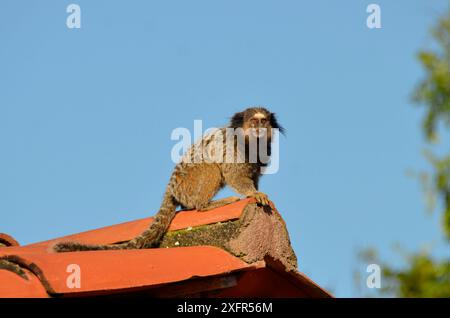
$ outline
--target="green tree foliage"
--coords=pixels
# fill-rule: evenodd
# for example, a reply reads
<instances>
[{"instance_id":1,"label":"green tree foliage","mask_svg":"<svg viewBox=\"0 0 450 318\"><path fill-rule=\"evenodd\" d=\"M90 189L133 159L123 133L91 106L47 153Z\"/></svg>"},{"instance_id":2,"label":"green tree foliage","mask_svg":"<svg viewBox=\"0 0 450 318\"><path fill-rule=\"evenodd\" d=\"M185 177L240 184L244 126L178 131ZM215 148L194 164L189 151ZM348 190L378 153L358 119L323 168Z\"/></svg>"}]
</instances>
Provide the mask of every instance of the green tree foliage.
<instances>
[{"instance_id":1,"label":"green tree foliage","mask_svg":"<svg viewBox=\"0 0 450 318\"><path fill-rule=\"evenodd\" d=\"M379 293L385 296L424 298L450 297L450 260L436 260L431 257L427 251L418 252L413 254L405 255L406 266L400 269L393 268L389 264L381 262L375 250L371 249L366 249L358 256L366 263L376 263L380 265L382 272L382 283ZM361 281L361 276L356 278Z\"/></svg>"},{"instance_id":2,"label":"green tree foliage","mask_svg":"<svg viewBox=\"0 0 450 318\"><path fill-rule=\"evenodd\" d=\"M387 266L383 267L383 277L385 281L385 291L394 293L395 295L403 297L450 297L450 261L435 261L426 253L420 253L409 256L408 265L407 269L395 270Z\"/></svg>"},{"instance_id":3,"label":"green tree foliage","mask_svg":"<svg viewBox=\"0 0 450 318\"><path fill-rule=\"evenodd\" d=\"M426 111L425 117L423 121L423 129L427 140L431 143L436 143L439 139L439 133L438 129L441 122L447 130L450 126L450 10L446 15L442 17L432 31L432 34L438 45L438 49L434 51L421 51L418 56L425 71L425 77L418 86L414 93L414 100L421 106L425 107ZM432 178L432 188L443 204L443 226L446 237L450 240L450 153L441 158L430 155L428 157L434 169L434 174Z\"/></svg>"},{"instance_id":4,"label":"green tree foliage","mask_svg":"<svg viewBox=\"0 0 450 318\"><path fill-rule=\"evenodd\" d=\"M435 49L421 51L418 56L425 72L424 78L415 89L413 96L414 101L421 107L425 107L425 114L423 122L423 130L430 147L436 145L440 138L439 134L447 134L450 127L450 9L437 23L431 32L437 44ZM407 265L400 269L393 268L388 264L379 261L379 257L373 249L364 250L360 256L361 260L378 263L382 270L382 287L380 291L381 295L388 295L400 297L450 297L450 259L444 260L437 260L431 257L428 252L420 252L407 255L405 260ZM439 200L439 209L443 209L443 232L446 238L450 241L450 152L442 156L436 156L429 150L426 155L433 169L432 175L425 179L430 181L427 185L434 197Z\"/></svg>"}]
</instances>

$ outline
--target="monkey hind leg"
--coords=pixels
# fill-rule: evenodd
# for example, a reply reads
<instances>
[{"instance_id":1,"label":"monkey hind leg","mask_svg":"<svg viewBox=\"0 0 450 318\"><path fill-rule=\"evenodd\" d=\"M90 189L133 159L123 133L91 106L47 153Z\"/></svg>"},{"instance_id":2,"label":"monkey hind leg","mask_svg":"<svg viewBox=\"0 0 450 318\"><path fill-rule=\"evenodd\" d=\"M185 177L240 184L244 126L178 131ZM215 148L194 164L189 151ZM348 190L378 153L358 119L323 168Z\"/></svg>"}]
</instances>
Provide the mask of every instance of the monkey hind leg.
<instances>
[{"instance_id":1,"label":"monkey hind leg","mask_svg":"<svg viewBox=\"0 0 450 318\"><path fill-rule=\"evenodd\" d=\"M200 212L204 212L217 208L236 202L240 200L241 198L237 196L234 196L230 197L213 201L211 201L206 205L203 207L201 207L197 208L197 211Z\"/></svg>"}]
</instances>

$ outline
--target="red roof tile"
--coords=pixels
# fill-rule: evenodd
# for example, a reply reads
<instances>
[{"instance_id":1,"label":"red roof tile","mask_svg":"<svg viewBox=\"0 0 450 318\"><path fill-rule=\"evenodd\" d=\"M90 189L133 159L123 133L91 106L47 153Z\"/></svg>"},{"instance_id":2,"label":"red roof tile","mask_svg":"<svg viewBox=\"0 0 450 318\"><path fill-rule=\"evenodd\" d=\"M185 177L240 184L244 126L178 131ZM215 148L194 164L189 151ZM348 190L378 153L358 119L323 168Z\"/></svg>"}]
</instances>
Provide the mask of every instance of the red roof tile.
<instances>
[{"instance_id":1,"label":"red roof tile","mask_svg":"<svg viewBox=\"0 0 450 318\"><path fill-rule=\"evenodd\" d=\"M17 298L45 298L49 297L48 293L41 283L39 279L26 269L25 272L28 278L29 279L25 279L12 272L5 270L0 270L0 297Z\"/></svg>"},{"instance_id":2,"label":"red roof tile","mask_svg":"<svg viewBox=\"0 0 450 318\"><path fill-rule=\"evenodd\" d=\"M326 297L331 296L301 273L287 273L281 264L268 260L249 264L219 248L210 246L203 246L113 251L96 251L61 253L55 253L52 248L55 242L70 240L94 244L114 243L128 240L141 233L151 222L152 217L68 236L61 238L20 247L13 243L8 247L0 248L0 259L7 259L21 267L27 275L27 280L13 272L0 268L0 297L45 297L58 295L67 296L86 296L106 294L117 294L145 292L152 296L172 296L210 292L209 296L225 297L254 296ZM247 199L207 212L184 211L178 212L169 229L174 230L237 219L251 200ZM71 274L67 267L72 264L78 265L80 269L80 286L76 289L66 283ZM9 237L8 242L14 242Z\"/></svg>"},{"instance_id":3,"label":"red roof tile","mask_svg":"<svg viewBox=\"0 0 450 318\"><path fill-rule=\"evenodd\" d=\"M15 239L8 235L3 233L0 233L0 244L2 244L6 246L19 246L19 244Z\"/></svg>"}]
</instances>

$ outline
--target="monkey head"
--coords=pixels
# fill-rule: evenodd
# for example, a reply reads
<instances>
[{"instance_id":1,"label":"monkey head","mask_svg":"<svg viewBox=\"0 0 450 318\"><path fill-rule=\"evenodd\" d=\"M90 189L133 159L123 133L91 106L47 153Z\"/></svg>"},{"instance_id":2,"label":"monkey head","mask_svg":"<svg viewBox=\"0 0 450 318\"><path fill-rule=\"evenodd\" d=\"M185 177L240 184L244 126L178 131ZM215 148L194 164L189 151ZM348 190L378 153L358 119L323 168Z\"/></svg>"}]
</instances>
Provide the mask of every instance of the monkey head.
<instances>
[{"instance_id":1,"label":"monkey head","mask_svg":"<svg viewBox=\"0 0 450 318\"><path fill-rule=\"evenodd\" d=\"M281 133L285 133L283 127L279 125L275 113L271 112L265 108L261 107L252 107L240 112L236 113L231 119L230 127L235 129L242 128L244 132L247 142L249 138L256 138L267 137L268 141L272 140L273 133L272 129L277 128Z\"/></svg>"}]
</instances>

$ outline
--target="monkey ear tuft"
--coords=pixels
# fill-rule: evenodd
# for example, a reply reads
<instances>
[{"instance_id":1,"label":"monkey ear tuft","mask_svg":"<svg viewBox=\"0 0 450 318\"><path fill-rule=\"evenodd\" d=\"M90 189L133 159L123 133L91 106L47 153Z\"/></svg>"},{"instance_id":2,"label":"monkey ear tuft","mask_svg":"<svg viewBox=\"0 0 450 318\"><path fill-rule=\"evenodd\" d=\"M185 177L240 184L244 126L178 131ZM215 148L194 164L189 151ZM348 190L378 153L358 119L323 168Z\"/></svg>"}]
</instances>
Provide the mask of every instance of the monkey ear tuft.
<instances>
[{"instance_id":1,"label":"monkey ear tuft","mask_svg":"<svg viewBox=\"0 0 450 318\"><path fill-rule=\"evenodd\" d=\"M231 117L230 126L232 128L242 128L244 121L244 112L239 112L235 114L234 114L232 118Z\"/></svg>"},{"instance_id":2,"label":"monkey ear tuft","mask_svg":"<svg viewBox=\"0 0 450 318\"><path fill-rule=\"evenodd\" d=\"M281 134L285 135L286 131L285 128L280 125L277 120L276 115L275 113L271 113L270 119L271 127L274 128L278 128L281 133Z\"/></svg>"}]
</instances>

